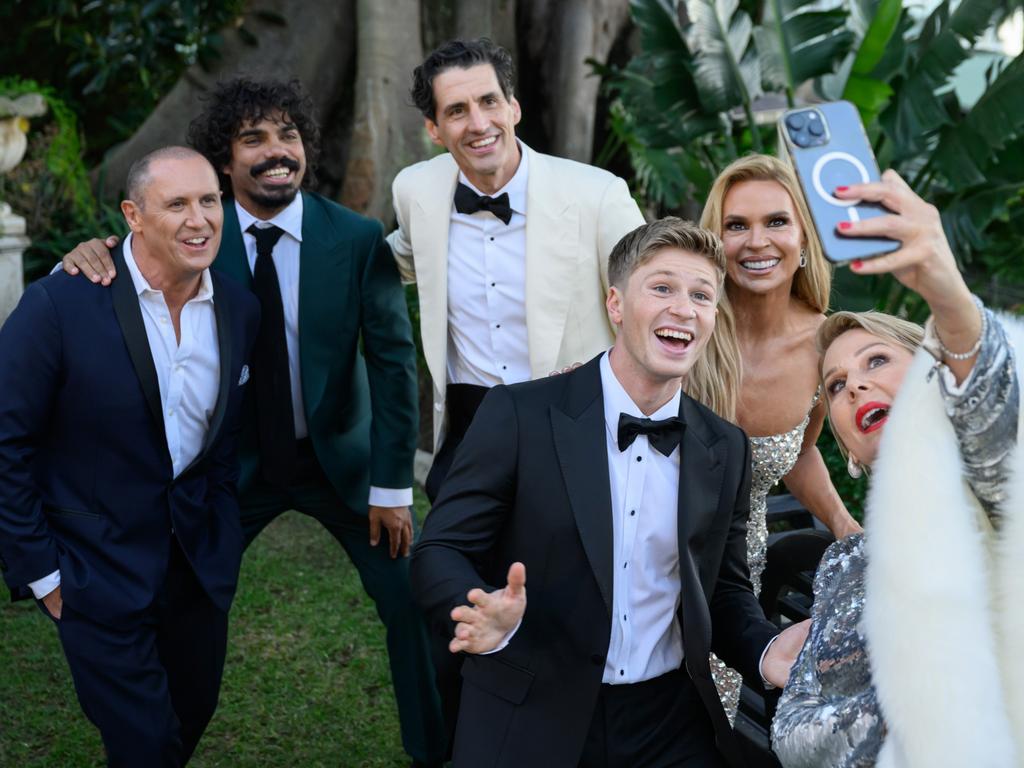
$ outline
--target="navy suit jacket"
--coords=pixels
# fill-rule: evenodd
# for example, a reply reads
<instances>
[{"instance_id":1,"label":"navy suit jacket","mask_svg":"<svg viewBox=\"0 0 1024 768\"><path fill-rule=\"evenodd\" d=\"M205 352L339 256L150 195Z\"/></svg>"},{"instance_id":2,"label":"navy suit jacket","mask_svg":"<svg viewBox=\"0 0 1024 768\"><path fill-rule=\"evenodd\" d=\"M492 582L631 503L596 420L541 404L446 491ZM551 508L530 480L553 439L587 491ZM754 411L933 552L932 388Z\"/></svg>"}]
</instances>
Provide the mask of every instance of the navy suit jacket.
<instances>
[{"instance_id":1,"label":"navy suit jacket","mask_svg":"<svg viewBox=\"0 0 1024 768\"><path fill-rule=\"evenodd\" d=\"M32 595L26 585L60 568L63 601L97 621L114 621L140 612L152 603L164 583L172 535L176 537L205 591L219 608L227 612L234 594L243 547L236 496L238 472L236 444L246 365L258 324L259 310L255 296L234 282L212 272L220 363L219 393L206 440L197 459L175 479L165 436L158 382L137 296L118 246L113 255L120 278L108 288L60 272L32 284L0 331L0 568L15 600Z\"/></svg>"}]
</instances>

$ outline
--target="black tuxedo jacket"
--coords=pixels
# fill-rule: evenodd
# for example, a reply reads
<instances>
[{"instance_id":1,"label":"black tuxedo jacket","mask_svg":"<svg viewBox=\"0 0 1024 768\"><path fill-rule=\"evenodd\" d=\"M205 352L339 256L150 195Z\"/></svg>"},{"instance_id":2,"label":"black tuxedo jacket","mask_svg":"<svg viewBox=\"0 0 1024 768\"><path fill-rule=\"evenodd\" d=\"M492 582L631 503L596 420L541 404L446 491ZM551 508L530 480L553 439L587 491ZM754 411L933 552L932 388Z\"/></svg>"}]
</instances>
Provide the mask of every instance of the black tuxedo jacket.
<instances>
[{"instance_id":1,"label":"black tuxedo jacket","mask_svg":"<svg viewBox=\"0 0 1024 768\"><path fill-rule=\"evenodd\" d=\"M456 766L519 768L528 765L573 768L578 764L601 683L611 633L613 533L599 358L571 373L518 385L496 387L487 395L458 453L413 556L412 584L434 630L450 638L455 626L448 615L472 587L504 587L508 566L518 560L526 565L527 607L522 623L505 650L489 655L467 655L463 667L464 683L454 748ZM708 655L710 649L759 686L758 658L778 630L765 619L751 590L745 552L750 483L749 441L741 430L683 394L679 412L686 425L681 447L679 508L680 612L686 667L714 723L719 750L732 765L743 764L710 674Z\"/></svg>"}]
</instances>

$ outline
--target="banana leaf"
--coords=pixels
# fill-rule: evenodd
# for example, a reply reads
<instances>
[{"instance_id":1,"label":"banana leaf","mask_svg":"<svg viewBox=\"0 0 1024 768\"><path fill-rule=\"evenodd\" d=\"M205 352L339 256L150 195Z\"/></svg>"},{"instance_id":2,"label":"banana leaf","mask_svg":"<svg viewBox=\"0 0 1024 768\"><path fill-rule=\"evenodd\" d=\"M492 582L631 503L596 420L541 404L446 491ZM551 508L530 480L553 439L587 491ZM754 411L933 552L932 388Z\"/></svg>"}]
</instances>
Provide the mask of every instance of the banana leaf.
<instances>
[{"instance_id":1,"label":"banana leaf","mask_svg":"<svg viewBox=\"0 0 1024 768\"><path fill-rule=\"evenodd\" d=\"M831 73L849 50L853 36L846 24L849 13L839 5L829 9L821 9L821 3L814 0L771 0L766 4L763 24L755 29L754 33L761 64L762 82L766 90L784 90L790 107L795 106L794 95L797 88L807 80Z\"/></svg>"},{"instance_id":2,"label":"banana leaf","mask_svg":"<svg viewBox=\"0 0 1024 768\"><path fill-rule=\"evenodd\" d=\"M1011 61L997 76L963 120L943 130L940 140L933 154L933 163L953 186L965 187L986 182L992 159L1012 140L1024 134L1024 98L1024 53Z\"/></svg>"},{"instance_id":3,"label":"banana leaf","mask_svg":"<svg viewBox=\"0 0 1024 768\"><path fill-rule=\"evenodd\" d=\"M752 44L753 24L749 15L740 9L738 0L690 0L687 5L692 24L690 30L689 41L696 65L695 78L701 101L706 111L716 113L727 112L736 107L742 107L753 124L751 103L761 92L760 63Z\"/></svg>"},{"instance_id":4,"label":"banana leaf","mask_svg":"<svg viewBox=\"0 0 1024 768\"><path fill-rule=\"evenodd\" d=\"M889 133L901 153L915 153L924 150L933 136L944 127L954 122L937 92L947 85L954 71L969 55L978 38L989 26L1005 0L963 0L951 13L949 0L943 0L928 18L913 49L914 61L898 89L898 96L886 111L884 118L890 129Z\"/></svg>"}]
</instances>

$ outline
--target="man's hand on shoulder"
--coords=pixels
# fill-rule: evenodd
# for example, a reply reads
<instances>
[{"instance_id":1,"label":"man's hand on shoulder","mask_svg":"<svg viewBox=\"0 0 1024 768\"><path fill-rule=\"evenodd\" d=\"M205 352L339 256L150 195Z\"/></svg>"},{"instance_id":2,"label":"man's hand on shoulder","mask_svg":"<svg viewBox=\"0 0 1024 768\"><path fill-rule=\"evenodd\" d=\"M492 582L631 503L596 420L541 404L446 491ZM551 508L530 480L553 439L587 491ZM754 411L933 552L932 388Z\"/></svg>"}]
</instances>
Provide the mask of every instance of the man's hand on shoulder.
<instances>
[{"instance_id":1,"label":"man's hand on shoulder","mask_svg":"<svg viewBox=\"0 0 1024 768\"><path fill-rule=\"evenodd\" d=\"M809 632L811 620L807 619L791 626L782 631L774 640L765 654L762 664L761 673L766 681L778 688L784 688L788 681L790 670L803 646Z\"/></svg>"},{"instance_id":2,"label":"man's hand on shoulder","mask_svg":"<svg viewBox=\"0 0 1024 768\"><path fill-rule=\"evenodd\" d=\"M43 604L52 617L57 620L61 620L62 608L61 586L57 586L54 590L42 598Z\"/></svg>"},{"instance_id":3,"label":"man's hand on shoulder","mask_svg":"<svg viewBox=\"0 0 1024 768\"><path fill-rule=\"evenodd\" d=\"M524 564L517 562L510 566L507 577L507 584L505 588L488 593L479 588L468 591L467 598L472 605L461 605L452 610L450 616L456 623L454 637L449 644L449 650L453 653L464 652L476 654L488 653L496 649L518 625L524 615L526 606L526 573Z\"/></svg>"},{"instance_id":4,"label":"man's hand on shoulder","mask_svg":"<svg viewBox=\"0 0 1024 768\"><path fill-rule=\"evenodd\" d=\"M387 530L389 542L390 556L395 559L399 554L404 557L409 554L413 536L411 512L408 506L387 507L370 505L369 510L370 544L375 547L379 544L382 528Z\"/></svg>"},{"instance_id":5,"label":"man's hand on shoulder","mask_svg":"<svg viewBox=\"0 0 1024 768\"><path fill-rule=\"evenodd\" d=\"M115 236L108 236L106 240L94 239L78 244L72 251L64 256L62 262L63 270L70 275L76 275L80 272L94 283L100 283L105 286L109 286L112 280L117 276L109 250L113 248L119 243L119 238Z\"/></svg>"}]
</instances>

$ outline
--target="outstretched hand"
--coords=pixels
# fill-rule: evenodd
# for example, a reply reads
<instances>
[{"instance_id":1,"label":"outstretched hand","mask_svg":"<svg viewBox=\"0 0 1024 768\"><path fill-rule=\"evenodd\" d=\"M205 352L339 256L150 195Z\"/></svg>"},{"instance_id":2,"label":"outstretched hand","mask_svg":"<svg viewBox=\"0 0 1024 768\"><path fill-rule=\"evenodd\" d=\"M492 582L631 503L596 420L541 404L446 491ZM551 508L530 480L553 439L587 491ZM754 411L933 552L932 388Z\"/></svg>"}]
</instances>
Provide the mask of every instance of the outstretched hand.
<instances>
[{"instance_id":1,"label":"outstretched hand","mask_svg":"<svg viewBox=\"0 0 1024 768\"><path fill-rule=\"evenodd\" d=\"M80 272L94 283L100 283L105 286L109 286L112 280L117 276L109 250L113 248L119 243L119 238L115 236L110 236L105 240L93 239L79 244L69 253L64 256L62 262L63 270L70 275L76 275Z\"/></svg>"},{"instance_id":2,"label":"outstretched hand","mask_svg":"<svg viewBox=\"0 0 1024 768\"><path fill-rule=\"evenodd\" d=\"M778 688L784 688L788 681L791 668L804 644L810 629L811 620L807 619L799 623L792 625L781 632L776 638L765 655L762 664L761 673L767 681Z\"/></svg>"},{"instance_id":3,"label":"outstretched hand","mask_svg":"<svg viewBox=\"0 0 1024 768\"><path fill-rule=\"evenodd\" d=\"M841 236L888 237L899 240L902 246L894 252L851 264L854 273L865 275L891 273L902 284L920 295L932 306L953 294L960 299L967 291L944 232L938 210L918 196L910 186L894 171L888 170L882 174L881 181L838 188L834 194L841 199L860 199L883 204L891 213L887 215L863 219L856 222L842 222L837 231Z\"/></svg>"},{"instance_id":4,"label":"outstretched hand","mask_svg":"<svg viewBox=\"0 0 1024 768\"><path fill-rule=\"evenodd\" d=\"M496 649L504 639L520 622L525 612L526 604L526 573L524 564L517 562L509 567L506 587L489 593L479 588L468 591L467 598L470 604L455 607L450 614L452 619L457 622L453 638L449 644L449 650L453 653L464 652L476 654L487 653Z\"/></svg>"}]
</instances>

